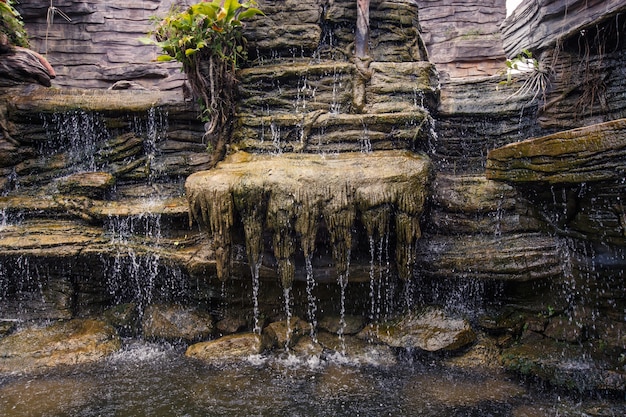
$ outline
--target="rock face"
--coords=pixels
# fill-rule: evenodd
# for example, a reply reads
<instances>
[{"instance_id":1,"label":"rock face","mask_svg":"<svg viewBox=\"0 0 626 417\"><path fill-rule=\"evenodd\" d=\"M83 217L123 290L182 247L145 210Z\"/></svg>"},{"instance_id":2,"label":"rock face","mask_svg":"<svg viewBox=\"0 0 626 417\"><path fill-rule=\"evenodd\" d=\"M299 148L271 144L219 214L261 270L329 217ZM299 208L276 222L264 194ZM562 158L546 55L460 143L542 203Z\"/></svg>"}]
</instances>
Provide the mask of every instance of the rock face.
<instances>
[{"instance_id":1,"label":"rock face","mask_svg":"<svg viewBox=\"0 0 626 417\"><path fill-rule=\"evenodd\" d=\"M95 361L102 359L118 350L122 344L114 328L102 322L89 319L74 319L69 321L56 323L47 327L26 329L19 331L0 340L0 373L9 374L40 372L48 368L64 365L73 365Z\"/></svg>"},{"instance_id":2,"label":"rock face","mask_svg":"<svg viewBox=\"0 0 626 417\"><path fill-rule=\"evenodd\" d=\"M505 57L499 27L506 15L506 0L473 1L441 0L416 0L419 6L420 24L423 31L424 41L428 49L430 61L436 64L439 71L445 74L442 78L457 78L495 75L502 70Z\"/></svg>"},{"instance_id":3,"label":"rock face","mask_svg":"<svg viewBox=\"0 0 626 417\"><path fill-rule=\"evenodd\" d=\"M507 56L512 57L519 53L524 49L538 51L555 46L558 41L572 36L582 29L593 25L610 15L614 15L624 11L626 7L620 0L596 0L592 1L580 0L569 1L553 0L538 0L525 2L510 15L503 24L503 46L506 51Z\"/></svg>"},{"instance_id":4,"label":"rock face","mask_svg":"<svg viewBox=\"0 0 626 417\"><path fill-rule=\"evenodd\" d=\"M213 319L208 313L200 311L187 307L176 305L150 305L144 312L142 324L143 336L148 339L155 340L164 340L175 341L182 340L187 342L207 339L213 332L214 326Z\"/></svg>"},{"instance_id":5,"label":"rock face","mask_svg":"<svg viewBox=\"0 0 626 417\"><path fill-rule=\"evenodd\" d=\"M36 51L46 55L52 67L57 69L57 77L54 82L57 86L87 88L108 88L120 80L135 81L145 88L157 87L164 89L179 88L184 80L179 71L179 65L175 63L157 65L153 61L159 52L155 46L143 45L139 40L153 28L152 16L164 16L175 2L170 0L150 1L142 5L117 0L109 2L88 2L76 0L61 0L53 5L70 18L71 23L57 13L52 24L47 24L48 4L22 3L16 5L26 24L26 29L31 40L31 47Z\"/></svg>"}]
</instances>

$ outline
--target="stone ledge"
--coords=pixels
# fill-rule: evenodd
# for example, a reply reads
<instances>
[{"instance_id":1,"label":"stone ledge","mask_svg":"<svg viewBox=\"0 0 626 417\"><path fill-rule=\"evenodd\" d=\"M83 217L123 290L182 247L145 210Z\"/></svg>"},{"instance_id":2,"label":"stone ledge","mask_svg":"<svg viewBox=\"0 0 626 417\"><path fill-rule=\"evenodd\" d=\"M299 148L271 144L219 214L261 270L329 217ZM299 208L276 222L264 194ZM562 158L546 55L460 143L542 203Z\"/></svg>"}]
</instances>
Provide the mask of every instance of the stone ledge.
<instances>
[{"instance_id":1,"label":"stone ledge","mask_svg":"<svg viewBox=\"0 0 626 417\"><path fill-rule=\"evenodd\" d=\"M566 131L507 145L490 151L487 158L486 175L488 179L520 183L544 182L553 184L558 183L578 183L620 179L624 177L626 170L626 118Z\"/></svg>"}]
</instances>

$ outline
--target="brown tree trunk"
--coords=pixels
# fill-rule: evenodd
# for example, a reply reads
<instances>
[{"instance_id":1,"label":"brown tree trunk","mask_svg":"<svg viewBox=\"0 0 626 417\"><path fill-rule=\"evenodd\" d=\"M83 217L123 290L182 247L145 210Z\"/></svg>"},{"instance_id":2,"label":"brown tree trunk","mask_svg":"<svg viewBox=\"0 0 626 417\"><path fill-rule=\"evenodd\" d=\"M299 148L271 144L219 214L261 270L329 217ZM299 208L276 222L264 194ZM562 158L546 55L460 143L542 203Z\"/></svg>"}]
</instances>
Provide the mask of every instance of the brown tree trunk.
<instances>
[{"instance_id":1,"label":"brown tree trunk","mask_svg":"<svg viewBox=\"0 0 626 417\"><path fill-rule=\"evenodd\" d=\"M371 76L369 69L369 64L372 60L369 56L369 41L370 33L369 14L370 0L357 0L357 16L355 40L355 64L357 71L356 77L354 81L353 100L354 109L358 112L362 112L366 104L366 94L365 87Z\"/></svg>"},{"instance_id":2,"label":"brown tree trunk","mask_svg":"<svg viewBox=\"0 0 626 417\"><path fill-rule=\"evenodd\" d=\"M357 20L355 42L355 57L362 58L368 57L369 53L369 34L370 32L369 15L370 0L357 0Z\"/></svg>"}]
</instances>

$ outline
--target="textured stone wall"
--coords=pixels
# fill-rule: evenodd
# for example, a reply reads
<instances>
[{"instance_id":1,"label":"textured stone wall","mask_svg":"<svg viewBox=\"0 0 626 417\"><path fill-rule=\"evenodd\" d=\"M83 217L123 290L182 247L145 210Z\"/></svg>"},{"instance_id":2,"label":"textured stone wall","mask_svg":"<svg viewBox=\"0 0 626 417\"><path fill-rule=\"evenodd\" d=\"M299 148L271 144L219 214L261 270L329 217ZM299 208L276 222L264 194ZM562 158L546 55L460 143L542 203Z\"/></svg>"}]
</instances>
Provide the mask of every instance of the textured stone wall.
<instances>
[{"instance_id":1,"label":"textured stone wall","mask_svg":"<svg viewBox=\"0 0 626 417\"><path fill-rule=\"evenodd\" d=\"M146 35L153 27L152 16L164 16L176 0L156 0L134 1L112 0L108 1L88 0L53 0L52 5L72 20L68 22L61 14L55 13L53 20L47 19L50 3L46 1L19 2L18 7L23 17L31 42L31 48L44 55L55 69L57 76L53 84L58 86L88 88L107 88L122 80L133 81L146 88L172 89L181 85L183 78L177 63L157 64L153 62L159 52L157 47L142 44L138 39Z\"/></svg>"},{"instance_id":2,"label":"textured stone wall","mask_svg":"<svg viewBox=\"0 0 626 417\"><path fill-rule=\"evenodd\" d=\"M451 77L482 76L494 75L501 71L504 66L504 53L499 27L506 16L506 0L415 0L419 6L419 14L423 37L429 52L431 62L435 63L444 79L446 74Z\"/></svg>"},{"instance_id":3,"label":"textured stone wall","mask_svg":"<svg viewBox=\"0 0 626 417\"><path fill-rule=\"evenodd\" d=\"M555 46L559 40L570 37L586 27L591 27L608 16L617 14L626 11L626 5L623 0L527 0L511 14L502 25L504 42L503 46L508 57L513 57L523 49L538 51Z\"/></svg>"},{"instance_id":4,"label":"textured stone wall","mask_svg":"<svg viewBox=\"0 0 626 417\"><path fill-rule=\"evenodd\" d=\"M50 4L44 1L19 3L18 7L25 21L33 49L45 55L55 69L57 77L52 84L59 86L85 88L108 88L119 81L132 81L146 88L172 89L180 86L184 78L177 63L153 63L159 52L157 47L142 44L138 39L153 29L152 17L165 15L173 3L183 6L193 2L189 0L148 0L139 2L82 0L55 0L52 5L70 18L71 23L57 13L50 23L47 18ZM376 61L412 61L425 51L418 32L420 25L432 62L436 63L440 71L454 77L491 75L502 69L504 56L498 27L505 17L505 0L490 0L479 3L475 0L373 0L370 7L371 31L371 47ZM262 0L258 2L267 15L252 22L246 30L252 58L267 62L277 58L312 59L317 58L350 59L356 19L356 2L349 0L325 0L287 1L287 8L284 1ZM417 3L419 7L419 24L417 13L407 13L407 4Z\"/></svg>"}]
</instances>

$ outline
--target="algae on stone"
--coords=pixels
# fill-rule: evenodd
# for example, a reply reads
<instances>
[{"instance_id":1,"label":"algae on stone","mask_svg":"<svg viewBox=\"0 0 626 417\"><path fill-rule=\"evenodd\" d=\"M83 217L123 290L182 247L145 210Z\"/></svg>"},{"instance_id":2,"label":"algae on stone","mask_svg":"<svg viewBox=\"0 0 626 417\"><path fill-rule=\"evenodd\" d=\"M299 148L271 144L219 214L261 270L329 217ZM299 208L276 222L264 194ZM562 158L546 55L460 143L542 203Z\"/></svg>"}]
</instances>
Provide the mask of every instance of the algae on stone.
<instances>
[{"instance_id":1,"label":"algae on stone","mask_svg":"<svg viewBox=\"0 0 626 417\"><path fill-rule=\"evenodd\" d=\"M366 225L369 232L381 236L393 227L396 229L397 241L396 252L401 264L399 272L403 279L409 278L414 258L412 253L416 241L421 235L419 221L425 202L430 169L429 159L403 150L370 154L350 153L335 155L252 155L240 152L230 156L213 170L194 174L187 179L186 187L192 219L198 221L213 236L219 277L225 280L229 275L232 247L233 224L238 218L243 223L248 247L249 263L256 264L260 246L259 228L261 224L273 235L273 250L277 259L279 274L285 287L290 287L295 271L295 254L299 246L307 255L313 252L318 229L323 223L329 234L338 275L344 275L348 272L353 233L357 220L376 219L377 226Z\"/></svg>"}]
</instances>

